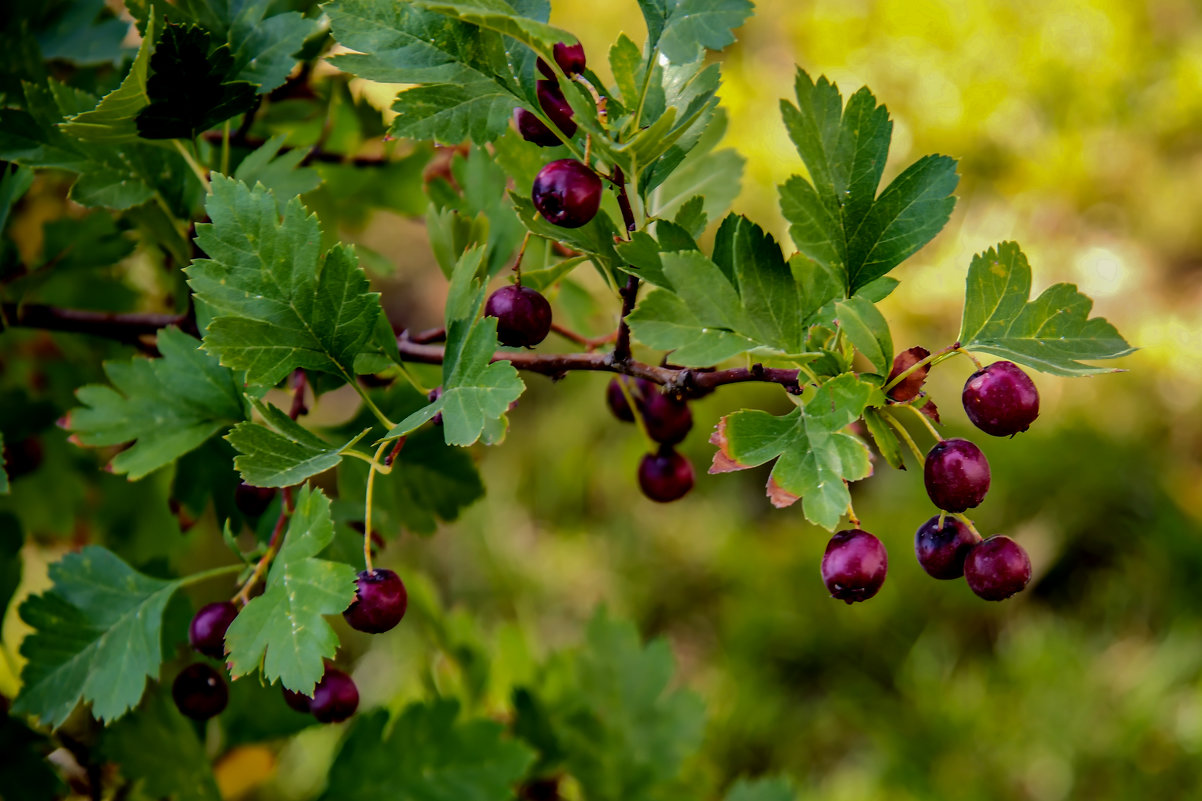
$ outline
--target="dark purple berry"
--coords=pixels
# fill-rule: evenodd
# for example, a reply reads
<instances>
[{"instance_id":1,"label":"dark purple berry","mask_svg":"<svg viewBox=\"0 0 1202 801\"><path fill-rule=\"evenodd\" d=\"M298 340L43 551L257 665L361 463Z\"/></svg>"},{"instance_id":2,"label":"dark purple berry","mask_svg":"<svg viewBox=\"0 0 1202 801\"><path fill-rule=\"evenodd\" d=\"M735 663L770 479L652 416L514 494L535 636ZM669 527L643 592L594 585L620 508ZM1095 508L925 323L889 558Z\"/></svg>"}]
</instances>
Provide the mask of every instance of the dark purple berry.
<instances>
[{"instance_id":1,"label":"dark purple berry","mask_svg":"<svg viewBox=\"0 0 1202 801\"><path fill-rule=\"evenodd\" d=\"M356 597L343 614L349 625L357 630L370 633L383 633L395 627L403 617L407 607L407 591L402 581L393 570L377 568L371 571L363 571L358 574Z\"/></svg>"},{"instance_id":2,"label":"dark purple berry","mask_svg":"<svg viewBox=\"0 0 1202 801\"><path fill-rule=\"evenodd\" d=\"M564 228L576 228L584 225L594 218L600 206L602 191L602 181L595 172L580 162L573 159L561 159L545 165L538 173L533 184L532 199L537 210L551 223Z\"/></svg>"},{"instance_id":3,"label":"dark purple berry","mask_svg":"<svg viewBox=\"0 0 1202 801\"><path fill-rule=\"evenodd\" d=\"M359 700L359 695L355 684L349 675L336 668L327 666L323 676L316 686L308 709L318 721L324 723L339 722L353 715L357 708Z\"/></svg>"},{"instance_id":4,"label":"dark purple berry","mask_svg":"<svg viewBox=\"0 0 1202 801\"><path fill-rule=\"evenodd\" d=\"M515 108L514 117L515 125L520 135L526 140L542 147L552 147L562 144L561 139L533 113L524 108Z\"/></svg>"},{"instance_id":5,"label":"dark purple berry","mask_svg":"<svg viewBox=\"0 0 1202 801\"><path fill-rule=\"evenodd\" d=\"M679 499L689 492L694 483L694 472L691 463L682 455L669 446L664 445L657 453L644 455L638 468L638 479L640 487L645 496L654 501L665 503Z\"/></svg>"},{"instance_id":6,"label":"dark purple berry","mask_svg":"<svg viewBox=\"0 0 1202 801\"><path fill-rule=\"evenodd\" d=\"M1027 430L1032 422L1037 418L1039 410L1039 395L1034 383L1021 368L1009 361L1000 361L989 365L970 376L965 385L962 394L963 405L969 418L980 430L995 436L1010 436Z\"/></svg>"},{"instance_id":7,"label":"dark purple berry","mask_svg":"<svg viewBox=\"0 0 1202 801\"><path fill-rule=\"evenodd\" d=\"M831 596L849 604L871 598L878 592L885 581L888 563L886 549L877 537L860 529L848 529L836 533L828 543L821 564L822 579Z\"/></svg>"},{"instance_id":8,"label":"dark purple berry","mask_svg":"<svg viewBox=\"0 0 1202 801\"><path fill-rule=\"evenodd\" d=\"M648 434L654 441L668 445L675 444L684 439L693 424L692 415L687 402L653 389L643 396L640 408Z\"/></svg>"},{"instance_id":9,"label":"dark purple berry","mask_svg":"<svg viewBox=\"0 0 1202 801\"><path fill-rule=\"evenodd\" d=\"M606 395L606 402L614 416L619 420L625 422L634 422L634 414L626 395L622 388L621 383L623 379L612 378L607 386ZM627 390L634 398L635 390L633 385L627 383Z\"/></svg>"},{"instance_id":10,"label":"dark purple berry","mask_svg":"<svg viewBox=\"0 0 1202 801\"><path fill-rule=\"evenodd\" d=\"M939 518L937 514L924 523L917 531L915 537L915 552L919 563L928 574L937 579L946 580L958 578L964 574L964 562L970 550L982 539L960 521L950 516L945 516L943 526L939 527Z\"/></svg>"},{"instance_id":11,"label":"dark purple berry","mask_svg":"<svg viewBox=\"0 0 1202 801\"><path fill-rule=\"evenodd\" d=\"M222 676L211 666L201 661L187 667L178 674L172 686L172 697L179 711L188 717L198 720L203 720L213 717L224 710L228 702L228 688Z\"/></svg>"},{"instance_id":12,"label":"dark purple berry","mask_svg":"<svg viewBox=\"0 0 1202 801\"><path fill-rule=\"evenodd\" d=\"M501 344L513 347L531 347L542 342L550 331L552 320L551 308L547 300L536 290L518 285L507 285L493 292L486 301L484 312L486 316L497 318L497 337Z\"/></svg>"},{"instance_id":13,"label":"dark purple berry","mask_svg":"<svg viewBox=\"0 0 1202 801\"><path fill-rule=\"evenodd\" d=\"M965 439L954 438L943 440L935 444L925 458L924 479L929 497L937 507L949 512L961 512L980 504L986 494L990 484L990 472L988 463L982 451L973 443Z\"/></svg>"},{"instance_id":14,"label":"dark purple berry","mask_svg":"<svg viewBox=\"0 0 1202 801\"><path fill-rule=\"evenodd\" d=\"M217 659L222 659L225 654L224 637L229 626L238 613L238 609L231 601L209 603L196 612L189 628L189 640L192 648L205 655Z\"/></svg>"},{"instance_id":15,"label":"dark purple berry","mask_svg":"<svg viewBox=\"0 0 1202 801\"><path fill-rule=\"evenodd\" d=\"M566 137L571 138L577 132L577 125L573 119L574 112L556 81L552 80L539 80L537 84L537 96L540 107L554 125L560 129Z\"/></svg>"},{"instance_id":16,"label":"dark purple berry","mask_svg":"<svg viewBox=\"0 0 1202 801\"><path fill-rule=\"evenodd\" d=\"M257 518L265 512L276 494L276 488L258 487L242 481L235 492L235 504L242 514L249 518Z\"/></svg>"},{"instance_id":17,"label":"dark purple berry","mask_svg":"<svg viewBox=\"0 0 1202 801\"><path fill-rule=\"evenodd\" d=\"M298 692L291 691L281 685L282 693L285 701L290 708L300 713L307 714L311 711L310 708L312 699L310 697Z\"/></svg>"},{"instance_id":18,"label":"dark purple berry","mask_svg":"<svg viewBox=\"0 0 1202 801\"><path fill-rule=\"evenodd\" d=\"M553 50L554 59L562 71L569 76L583 72L586 65L586 59L582 42L571 46L561 42L554 45ZM547 63L540 58L537 63L538 71L549 79L555 78L555 73Z\"/></svg>"},{"instance_id":19,"label":"dark purple berry","mask_svg":"<svg viewBox=\"0 0 1202 801\"><path fill-rule=\"evenodd\" d=\"M982 599L994 601L1004 600L1025 588L1031 577L1031 565L1029 557L1023 548L1013 540L1003 535L995 535L984 540L970 551L965 561L964 574L970 589Z\"/></svg>"}]
</instances>

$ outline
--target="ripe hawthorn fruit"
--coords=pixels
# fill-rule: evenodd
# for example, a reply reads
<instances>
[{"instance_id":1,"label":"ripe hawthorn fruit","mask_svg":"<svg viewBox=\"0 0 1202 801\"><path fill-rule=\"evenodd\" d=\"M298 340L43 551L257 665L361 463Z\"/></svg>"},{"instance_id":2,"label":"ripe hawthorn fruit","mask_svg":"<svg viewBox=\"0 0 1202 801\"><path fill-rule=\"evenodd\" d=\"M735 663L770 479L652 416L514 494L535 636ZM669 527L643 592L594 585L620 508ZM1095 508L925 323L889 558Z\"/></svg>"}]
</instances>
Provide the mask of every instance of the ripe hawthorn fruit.
<instances>
[{"instance_id":1,"label":"ripe hawthorn fruit","mask_svg":"<svg viewBox=\"0 0 1202 801\"><path fill-rule=\"evenodd\" d=\"M926 455L924 470L924 481L929 497L937 507L949 512L961 512L980 504L984 498L990 485L990 469L984 453L973 443L965 439L951 438L936 443Z\"/></svg>"},{"instance_id":2,"label":"ripe hawthorn fruit","mask_svg":"<svg viewBox=\"0 0 1202 801\"><path fill-rule=\"evenodd\" d=\"M989 365L971 375L965 384L962 394L962 402L967 415L977 428L994 436L1010 436L1027 430L1032 422L1037 418L1039 410L1039 395L1033 380L1020 368L1011 361L1000 361Z\"/></svg>"},{"instance_id":3,"label":"ripe hawthorn fruit","mask_svg":"<svg viewBox=\"0 0 1202 801\"><path fill-rule=\"evenodd\" d=\"M972 549L965 560L964 574L971 591L985 600L998 601L1006 599L1025 588L1031 577L1031 563L1026 551L1017 542L1003 535L995 535L984 540Z\"/></svg>"},{"instance_id":4,"label":"ripe hawthorn fruit","mask_svg":"<svg viewBox=\"0 0 1202 801\"><path fill-rule=\"evenodd\" d=\"M341 670L327 665L324 675L315 687L309 706L309 711L319 722L326 723L339 722L348 718L357 710L359 696L356 685L350 676Z\"/></svg>"},{"instance_id":5,"label":"ripe hawthorn fruit","mask_svg":"<svg viewBox=\"0 0 1202 801\"><path fill-rule=\"evenodd\" d=\"M493 292L486 301L484 315L497 318L497 336L501 344L512 347L533 347L545 339L551 328L552 316L550 304L540 293L533 289L516 284L502 287Z\"/></svg>"},{"instance_id":6,"label":"ripe hawthorn fruit","mask_svg":"<svg viewBox=\"0 0 1202 801\"><path fill-rule=\"evenodd\" d=\"M289 707L298 712L306 714L310 713L311 698L301 693L289 690L281 685L282 693L285 701Z\"/></svg>"},{"instance_id":7,"label":"ripe hawthorn fruit","mask_svg":"<svg viewBox=\"0 0 1202 801\"><path fill-rule=\"evenodd\" d=\"M939 527L939 518L937 514L920 526L915 535L915 551L918 562L927 573L936 579L947 580L958 578L964 574L964 562L970 550L982 539L960 521L950 516L945 516L943 526Z\"/></svg>"},{"instance_id":8,"label":"ripe hawthorn fruit","mask_svg":"<svg viewBox=\"0 0 1202 801\"><path fill-rule=\"evenodd\" d=\"M569 76L583 72L586 65L586 58L582 42L573 46L559 41L553 47L553 55L554 59L562 71ZM551 80L555 77L555 73L544 60L539 59L537 65L539 72Z\"/></svg>"},{"instance_id":9,"label":"ripe hawthorn fruit","mask_svg":"<svg viewBox=\"0 0 1202 801\"><path fill-rule=\"evenodd\" d=\"M828 543L821 564L822 579L831 596L849 604L871 598L879 591L886 578L888 561L885 547L877 537L861 529L848 529L837 532Z\"/></svg>"},{"instance_id":10,"label":"ripe hawthorn fruit","mask_svg":"<svg viewBox=\"0 0 1202 801\"><path fill-rule=\"evenodd\" d=\"M188 666L177 675L172 686L172 697L179 711L186 716L196 720L205 720L222 712L228 703L228 688L222 676L211 666L201 661Z\"/></svg>"},{"instance_id":11,"label":"ripe hawthorn fruit","mask_svg":"<svg viewBox=\"0 0 1202 801\"><path fill-rule=\"evenodd\" d=\"M649 436L656 442L667 445L673 445L683 440L693 425L692 415L687 402L652 389L643 395L640 406L640 410Z\"/></svg>"},{"instance_id":12,"label":"ripe hawthorn fruit","mask_svg":"<svg viewBox=\"0 0 1202 801\"><path fill-rule=\"evenodd\" d=\"M613 377L607 385L606 394L606 402L611 412L620 422L634 422L634 413L621 386L622 379ZM627 390L638 403L637 386L628 386Z\"/></svg>"},{"instance_id":13,"label":"ripe hawthorn fruit","mask_svg":"<svg viewBox=\"0 0 1202 801\"><path fill-rule=\"evenodd\" d=\"M342 614L352 628L369 633L383 633L395 627L403 617L407 608L407 591L402 581L393 570L378 568L370 571L365 570L358 573L356 598Z\"/></svg>"},{"instance_id":14,"label":"ripe hawthorn fruit","mask_svg":"<svg viewBox=\"0 0 1202 801\"><path fill-rule=\"evenodd\" d=\"M602 191L602 180L593 170L575 159L561 159L545 165L538 173L533 183L532 200L539 213L551 223L561 227L570 228L582 227L594 218L600 206Z\"/></svg>"},{"instance_id":15,"label":"ripe hawthorn fruit","mask_svg":"<svg viewBox=\"0 0 1202 801\"><path fill-rule=\"evenodd\" d=\"M265 512L276 494L276 488L258 487L242 481L235 491L235 504L241 513L248 518L257 518Z\"/></svg>"},{"instance_id":16,"label":"ripe hawthorn fruit","mask_svg":"<svg viewBox=\"0 0 1202 801\"><path fill-rule=\"evenodd\" d=\"M577 125L573 119L574 113L557 81L553 80L539 80L537 84L536 94L541 108L555 126L559 128L566 137L570 138L574 136L577 130Z\"/></svg>"},{"instance_id":17,"label":"ripe hawthorn fruit","mask_svg":"<svg viewBox=\"0 0 1202 801\"><path fill-rule=\"evenodd\" d=\"M691 463L682 455L669 445L663 445L656 454L648 453L643 456L638 469L638 483L644 495L654 501L664 503L676 500L688 493L694 484L694 472Z\"/></svg>"},{"instance_id":18,"label":"ripe hawthorn fruit","mask_svg":"<svg viewBox=\"0 0 1202 801\"><path fill-rule=\"evenodd\" d=\"M207 656L221 660L225 655L224 637L228 628L238 613L238 609L233 602L226 601L207 604L197 611L189 626L189 642L193 649Z\"/></svg>"},{"instance_id":19,"label":"ripe hawthorn fruit","mask_svg":"<svg viewBox=\"0 0 1202 801\"><path fill-rule=\"evenodd\" d=\"M561 144L560 138L544 123L533 113L524 108L515 108L514 117L514 123L520 135L526 140L542 147L553 147Z\"/></svg>"}]
</instances>

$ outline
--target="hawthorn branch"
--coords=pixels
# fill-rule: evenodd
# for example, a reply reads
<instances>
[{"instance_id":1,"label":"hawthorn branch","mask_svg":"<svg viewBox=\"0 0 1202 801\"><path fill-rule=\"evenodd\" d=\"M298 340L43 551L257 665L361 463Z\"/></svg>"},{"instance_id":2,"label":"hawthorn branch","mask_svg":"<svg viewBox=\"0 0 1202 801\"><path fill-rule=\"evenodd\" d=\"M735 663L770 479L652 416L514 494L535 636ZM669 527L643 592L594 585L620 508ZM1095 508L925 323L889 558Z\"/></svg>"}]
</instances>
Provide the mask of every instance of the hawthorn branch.
<instances>
[{"instance_id":1,"label":"hawthorn branch","mask_svg":"<svg viewBox=\"0 0 1202 801\"><path fill-rule=\"evenodd\" d=\"M525 352L498 351L491 356L490 362L510 361L516 369L545 375L556 381L572 371L610 372L641 378L666 387L674 393L689 397L704 395L721 385L748 382L779 383L791 392L799 392L798 370L764 367L759 363L750 367L713 370L651 365L629 359L620 362L610 354L593 352L556 354ZM444 346L415 342L403 331L397 340L398 350L403 360L426 364L442 364L445 358Z\"/></svg>"},{"instance_id":2,"label":"hawthorn branch","mask_svg":"<svg viewBox=\"0 0 1202 801\"><path fill-rule=\"evenodd\" d=\"M632 274L620 292L622 303L619 325L612 360L617 363L629 362L631 358L630 331L626 319L634 307L639 289L639 279ZM625 183L625 177L621 169L615 165L613 169L612 180L618 192L618 200L628 237L637 227Z\"/></svg>"},{"instance_id":3,"label":"hawthorn branch","mask_svg":"<svg viewBox=\"0 0 1202 801\"><path fill-rule=\"evenodd\" d=\"M159 330L172 325L183 326L187 321L187 314L117 313L62 308L37 304L0 303L0 331L5 327L19 327L84 334L115 340L127 344L142 346L141 337L156 335Z\"/></svg>"}]
</instances>

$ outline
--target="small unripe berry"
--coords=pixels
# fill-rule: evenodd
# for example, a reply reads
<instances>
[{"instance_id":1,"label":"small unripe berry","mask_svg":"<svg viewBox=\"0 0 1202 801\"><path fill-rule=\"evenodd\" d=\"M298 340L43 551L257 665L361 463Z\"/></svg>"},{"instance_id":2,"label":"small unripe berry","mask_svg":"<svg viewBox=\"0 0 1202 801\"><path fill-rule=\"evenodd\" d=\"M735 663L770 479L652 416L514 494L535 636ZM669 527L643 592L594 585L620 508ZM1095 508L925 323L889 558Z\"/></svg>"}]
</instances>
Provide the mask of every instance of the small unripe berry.
<instances>
[{"instance_id":1,"label":"small unripe berry","mask_svg":"<svg viewBox=\"0 0 1202 801\"><path fill-rule=\"evenodd\" d=\"M968 418L981 430L995 436L1010 436L1027 430L1032 422L1037 418L1039 410L1039 395L1034 383L1021 368L1009 361L1000 361L989 365L970 376L965 385L962 394L962 401Z\"/></svg>"},{"instance_id":2,"label":"small unripe berry","mask_svg":"<svg viewBox=\"0 0 1202 801\"><path fill-rule=\"evenodd\" d=\"M945 516L943 526L939 527L939 515L929 518L917 531L915 538L915 551L918 562L928 574L937 579L948 580L958 578L964 574L964 562L970 550L982 539L960 521L950 516Z\"/></svg>"},{"instance_id":3,"label":"small unripe berry","mask_svg":"<svg viewBox=\"0 0 1202 801\"><path fill-rule=\"evenodd\" d=\"M1031 577L1031 565L1029 557L1023 548L1013 540L1003 535L995 535L984 540L970 551L965 561L964 574L970 589L977 595L985 600L998 601L1006 599L1025 588Z\"/></svg>"},{"instance_id":4,"label":"small unripe berry","mask_svg":"<svg viewBox=\"0 0 1202 801\"><path fill-rule=\"evenodd\" d=\"M958 438L943 440L935 444L925 457L924 480L929 497L937 507L949 512L961 512L980 504L984 498L990 485L990 472L988 463L982 451L970 441Z\"/></svg>"},{"instance_id":5,"label":"small unripe berry","mask_svg":"<svg viewBox=\"0 0 1202 801\"><path fill-rule=\"evenodd\" d=\"M349 625L357 630L369 633L383 633L395 627L404 616L407 606L407 590L399 577L393 570L377 568L371 571L363 571L358 574L356 597L343 614Z\"/></svg>"},{"instance_id":6,"label":"small unripe berry","mask_svg":"<svg viewBox=\"0 0 1202 801\"><path fill-rule=\"evenodd\" d=\"M821 564L822 579L831 596L849 604L871 598L879 591L886 578L888 561L886 549L877 537L860 529L839 530L828 543Z\"/></svg>"},{"instance_id":7,"label":"small unripe berry","mask_svg":"<svg viewBox=\"0 0 1202 801\"><path fill-rule=\"evenodd\" d=\"M687 494L694 484L694 473L691 463L682 455L666 444L655 454L645 454L640 463L638 471L638 479L640 487L645 496L654 501L664 503L676 500Z\"/></svg>"},{"instance_id":8,"label":"small unripe berry","mask_svg":"<svg viewBox=\"0 0 1202 801\"><path fill-rule=\"evenodd\" d=\"M226 631L238 613L238 609L231 601L209 603L196 612L189 628L189 640L192 648L203 654L220 660L225 655L224 638Z\"/></svg>"},{"instance_id":9,"label":"small unripe berry","mask_svg":"<svg viewBox=\"0 0 1202 801\"><path fill-rule=\"evenodd\" d=\"M602 181L594 171L575 159L561 159L545 165L538 173L533 184L532 199L534 205L541 215L554 225L567 228L581 227L593 219L600 206L602 191Z\"/></svg>"},{"instance_id":10,"label":"small unripe berry","mask_svg":"<svg viewBox=\"0 0 1202 801\"><path fill-rule=\"evenodd\" d=\"M357 688L351 677L339 669L327 666L324 675L315 687L308 709L318 721L324 723L340 722L353 715L357 709L359 698Z\"/></svg>"},{"instance_id":11,"label":"small unripe berry","mask_svg":"<svg viewBox=\"0 0 1202 801\"><path fill-rule=\"evenodd\" d=\"M512 347L532 347L542 342L550 331L552 322L552 312L549 302L536 290L518 285L508 285L498 289L490 295L485 305L484 315L497 318L497 336L500 343Z\"/></svg>"},{"instance_id":12,"label":"small unripe berry","mask_svg":"<svg viewBox=\"0 0 1202 801\"><path fill-rule=\"evenodd\" d=\"M223 677L207 663L199 662L188 666L178 674L172 685L172 697L179 711L188 717L198 720L205 720L218 714L224 710L228 702L228 689Z\"/></svg>"}]
</instances>

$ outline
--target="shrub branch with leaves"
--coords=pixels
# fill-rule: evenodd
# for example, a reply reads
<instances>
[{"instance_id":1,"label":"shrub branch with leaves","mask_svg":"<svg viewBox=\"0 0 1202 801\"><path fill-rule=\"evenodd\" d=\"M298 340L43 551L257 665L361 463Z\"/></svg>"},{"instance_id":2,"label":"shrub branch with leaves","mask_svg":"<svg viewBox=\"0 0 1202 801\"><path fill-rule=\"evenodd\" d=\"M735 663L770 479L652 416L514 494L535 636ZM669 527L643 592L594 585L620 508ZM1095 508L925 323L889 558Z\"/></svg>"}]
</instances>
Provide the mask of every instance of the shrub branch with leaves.
<instances>
[{"instance_id":1,"label":"shrub branch with leaves","mask_svg":"<svg viewBox=\"0 0 1202 801\"><path fill-rule=\"evenodd\" d=\"M80 761L113 761L150 796L217 798L201 740L166 701L165 635L180 588L201 584L222 602L193 618L193 645L221 656L179 673L171 690L178 710L201 720L222 712L227 676L284 688L289 704L325 721L347 718L359 703L353 682L334 666L340 638L326 618L344 612L353 628L384 632L406 613L406 585L372 561L380 529L430 532L483 492L465 447L501 444L528 372L557 379L575 370L615 373L607 399L618 418L636 422L652 446L637 474L644 495L666 503L688 494L694 469L674 447L694 423L688 401L737 382L776 384L795 408L783 415L747 408L713 421L713 474L771 464L767 497L834 534L821 566L829 594L851 603L872 597L886 578L886 550L854 514L848 485L873 473L866 432L885 463L903 470L909 448L940 511L917 532L919 564L936 578L966 578L976 594L997 601L1025 587L1031 562L1009 537L982 539L965 513L981 501L992 477L976 445L939 435L939 412L922 387L929 370L959 354L977 365L962 398L971 419L993 436L1022 432L1038 415L1038 393L1021 367L1067 377L1096 374L1133 349L1073 285L1055 284L1031 300L1032 270L1017 243L988 246L969 264L960 334L944 348L897 350L879 303L899 285L892 272L939 234L955 207L956 161L944 155L923 156L883 185L893 122L867 87L845 98L833 83L800 70L781 116L805 170L778 188L793 253L755 222L728 210L743 161L719 145L725 128L718 66L707 55L728 45L753 8L747 0L639 0L649 35L641 47L623 34L608 51L611 85L571 33L549 25L545 0L426 1L340 0L279 14L276 3L130 2L142 44L121 73L123 25L93 10L88 29L109 56L61 71L31 52L4 85L0 121L0 227L37 182L70 175L68 197L87 211L57 234L73 243L36 264L5 245L0 342L24 329L83 334L143 351L107 350L103 381L83 385L61 422L75 444L111 455L105 469L139 483L165 470L194 480L178 504L181 523L213 503L233 556L229 564L172 577L139 572L110 549L91 543L50 566L51 588L22 602L24 667L4 736L33 754L86 729ZM697 748L704 716L693 694L667 689L673 662L663 641L641 646L630 627L597 614L580 649L552 656L533 685L517 688L505 725L436 696L393 717L371 710L352 723L323 798L360 798L373 792L427 799L553 798L566 780L586 799L653 798L687 784L679 766ZM441 328L413 331L390 320L363 267L374 255L339 242L329 203L397 209L387 182L427 167L423 210L432 251L449 284ZM75 264L115 263L134 254L163 268L173 308L114 310L55 288ZM593 338L564 327L542 293L583 269L595 270L612 293L613 333ZM360 396L363 411L342 427L310 424L306 400L346 385ZM387 130L348 90L349 77L400 84ZM0 492L21 495L21 437L6 410ZM727 799L766 801L791 797L785 784L737 784ZM347 520L361 521L362 558L336 542ZM18 799L59 780L36 761ZM137 753L155 743L173 758L149 765ZM441 366L437 386L423 386L416 365ZM13 45L31 23L9 20L2 34ZM3 568L20 570L18 531ZM263 737L295 731L297 715ZM513 280L489 295L487 286L510 271ZM315 78L322 63L343 74Z\"/></svg>"}]
</instances>

